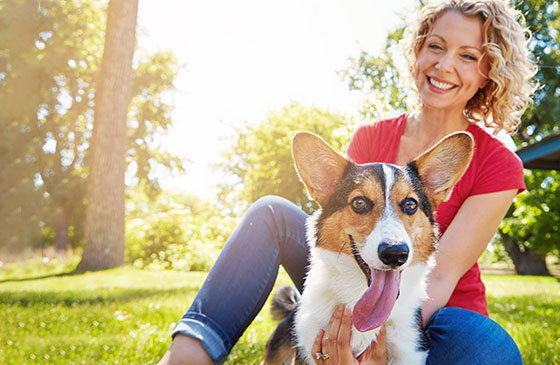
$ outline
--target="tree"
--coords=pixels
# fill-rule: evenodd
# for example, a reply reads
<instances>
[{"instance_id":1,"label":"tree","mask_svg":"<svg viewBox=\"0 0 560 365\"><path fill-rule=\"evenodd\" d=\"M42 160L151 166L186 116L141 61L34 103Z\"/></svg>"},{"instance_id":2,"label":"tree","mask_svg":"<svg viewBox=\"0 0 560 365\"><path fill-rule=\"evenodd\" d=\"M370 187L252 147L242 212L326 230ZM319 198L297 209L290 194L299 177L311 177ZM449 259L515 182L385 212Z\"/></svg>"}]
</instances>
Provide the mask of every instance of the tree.
<instances>
[{"instance_id":1,"label":"tree","mask_svg":"<svg viewBox=\"0 0 560 365\"><path fill-rule=\"evenodd\" d=\"M78 22L78 10L74 3L8 1L1 5L0 43L1 47L0 119L7 128L2 128L6 156L14 166L14 170L4 170L0 179L1 190L8 192L1 209L9 213L23 211L20 222L7 219L7 223L24 231L37 232L41 224L56 226L56 247L65 248L67 244L69 217L78 216L73 214L76 203L81 201L81 191L83 156L77 152L84 147L84 135L87 131L81 118L91 99L91 76L95 69L90 61L96 52L95 46L97 33L84 22ZM98 13L90 1L81 9L94 25L98 19ZM22 246L18 236L2 229L2 234L7 241ZM92 44L87 49L80 45L82 38L90 39ZM25 207L34 207L32 216L25 214ZM41 241L40 234L33 234L33 242ZM15 170L19 176L11 176Z\"/></svg>"},{"instance_id":2,"label":"tree","mask_svg":"<svg viewBox=\"0 0 560 365\"><path fill-rule=\"evenodd\" d=\"M560 59L560 11L557 0L516 0L515 3L518 9L524 14L528 27L532 33L531 49L538 66L536 78L540 85L534 97L534 105L523 115L523 122L515 137L517 142L522 145L538 141L544 136L560 130L560 81L559 69Z\"/></svg>"},{"instance_id":3,"label":"tree","mask_svg":"<svg viewBox=\"0 0 560 365\"><path fill-rule=\"evenodd\" d=\"M109 2L104 53L98 85L94 118L95 120L91 147L92 153L86 220L85 244L82 259L76 270L97 270L115 267L124 264L125 243L124 238L125 173L126 165L127 135L126 130L127 114L133 82L132 71L132 60L135 46L136 24L138 5L138 0L127 0L117 1L113 0Z\"/></svg>"},{"instance_id":4,"label":"tree","mask_svg":"<svg viewBox=\"0 0 560 365\"><path fill-rule=\"evenodd\" d=\"M0 172L0 240L14 249L54 239L54 246L64 251L68 245L76 247L83 243L87 178L89 174L89 148L91 141L96 90L104 39L106 16L106 2L97 0L32 2L11 0L0 3L0 122L2 127L0 137L0 163L4 168ZM128 115L127 175L149 183L142 185L153 192L158 189L157 177L151 172L158 166L182 170L181 162L176 157L160 152L154 136L167 130L171 124L170 113L171 107L163 98L172 88L179 67L171 52L144 54L139 52L135 61L131 108Z\"/></svg>"},{"instance_id":5,"label":"tree","mask_svg":"<svg viewBox=\"0 0 560 365\"><path fill-rule=\"evenodd\" d=\"M309 213L318 207L307 196L304 188L295 171L291 154L291 140L296 131L305 130L316 133L332 145L335 150L345 153L345 147L348 142L352 125L343 115L336 114L316 107L306 107L298 103L292 103L278 112L270 113L266 120L254 125L246 125L237 131L236 139L231 148L225 151L222 155L223 159L217 166L234 177L234 182L221 187L220 201L230 202L230 206L236 213L240 213L246 209L247 205L264 195L270 194L282 196L292 201ZM239 198L243 203L239 205Z\"/></svg>"}]
</instances>

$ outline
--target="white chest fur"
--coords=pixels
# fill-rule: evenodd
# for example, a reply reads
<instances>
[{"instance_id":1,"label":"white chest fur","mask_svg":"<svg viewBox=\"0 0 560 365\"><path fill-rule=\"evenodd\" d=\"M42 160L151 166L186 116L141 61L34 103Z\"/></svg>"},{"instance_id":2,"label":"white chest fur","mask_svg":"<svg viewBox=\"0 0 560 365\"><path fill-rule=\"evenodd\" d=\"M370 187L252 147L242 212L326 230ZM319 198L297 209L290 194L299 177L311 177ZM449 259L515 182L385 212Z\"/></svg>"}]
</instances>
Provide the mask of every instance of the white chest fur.
<instances>
[{"instance_id":1,"label":"white chest fur","mask_svg":"<svg viewBox=\"0 0 560 365\"><path fill-rule=\"evenodd\" d=\"M298 345L303 351L309 364L314 364L311 354L311 349L317 335L321 329L325 329L336 307L340 304L344 304L351 310L367 288L367 282L365 277L353 257L313 247L310 270L307 276L305 287L296 315L295 328ZM387 350L390 364L424 364L427 353L418 349L420 338L416 322L416 312L426 297L426 277L430 270L430 264L416 264L403 270L401 275L400 294L386 323L387 333ZM377 337L379 329L366 332L360 332L353 328L351 338L351 346L355 357L363 352Z\"/></svg>"}]
</instances>

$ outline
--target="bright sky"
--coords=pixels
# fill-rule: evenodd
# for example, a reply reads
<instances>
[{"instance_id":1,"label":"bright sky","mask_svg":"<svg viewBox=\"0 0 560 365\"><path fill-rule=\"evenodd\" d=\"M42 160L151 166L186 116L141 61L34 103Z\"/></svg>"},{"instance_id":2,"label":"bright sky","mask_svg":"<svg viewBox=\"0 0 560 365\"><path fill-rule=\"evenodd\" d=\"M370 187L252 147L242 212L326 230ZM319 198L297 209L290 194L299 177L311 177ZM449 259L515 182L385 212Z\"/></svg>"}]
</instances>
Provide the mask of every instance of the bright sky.
<instances>
[{"instance_id":1,"label":"bright sky","mask_svg":"<svg viewBox=\"0 0 560 365\"><path fill-rule=\"evenodd\" d=\"M279 1L261 0L161 0L157 1L141 0L139 4L139 46L150 51L169 50L174 52L184 67L176 82L177 92L171 96L175 109L173 116L174 125L165 143L165 149L189 160L185 177L162 180L163 188L178 189L207 198L213 197L212 187L222 178L211 171L210 164L218 158L224 145L219 139L231 131L224 126L238 125L244 121L257 122L264 120L269 112L279 110L291 101L298 101L306 105L312 104L349 115L356 114L360 97L350 91L337 72L348 67L348 58L359 55L361 49L375 52L382 46L388 31L401 23L401 15L414 13L418 0L397 0L389 1L367 0L286 0Z\"/></svg>"}]
</instances>

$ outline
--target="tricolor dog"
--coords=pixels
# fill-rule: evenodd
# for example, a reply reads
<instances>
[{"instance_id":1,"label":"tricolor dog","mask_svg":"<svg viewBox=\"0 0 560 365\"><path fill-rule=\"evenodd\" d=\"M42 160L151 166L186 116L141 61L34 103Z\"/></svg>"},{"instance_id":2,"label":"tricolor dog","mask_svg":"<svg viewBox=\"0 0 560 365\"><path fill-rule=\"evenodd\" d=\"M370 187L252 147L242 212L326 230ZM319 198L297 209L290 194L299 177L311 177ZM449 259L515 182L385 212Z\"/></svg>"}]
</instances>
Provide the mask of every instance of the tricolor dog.
<instances>
[{"instance_id":1,"label":"tricolor dog","mask_svg":"<svg viewBox=\"0 0 560 365\"><path fill-rule=\"evenodd\" d=\"M377 337L381 327L385 322L388 359L390 364L424 364L427 356L427 342L421 327L420 306L426 298L426 278L433 264L438 234L434 213L439 204L448 198L454 186L466 170L472 157L474 143L469 133L459 132L447 136L432 148L404 167L382 163L356 164L334 151L324 140L309 132L299 132L293 139L292 148L296 169L309 194L321 207L308 220L308 240L311 246L310 265L301 299L294 290L284 289L276 295L273 306L287 315L270 338L265 352L265 364L278 364L289 362L313 364L312 346L319 331L326 328L334 310L342 303L352 310L352 322L351 347L355 356L359 356ZM282 300L289 305L282 308Z\"/></svg>"}]
</instances>

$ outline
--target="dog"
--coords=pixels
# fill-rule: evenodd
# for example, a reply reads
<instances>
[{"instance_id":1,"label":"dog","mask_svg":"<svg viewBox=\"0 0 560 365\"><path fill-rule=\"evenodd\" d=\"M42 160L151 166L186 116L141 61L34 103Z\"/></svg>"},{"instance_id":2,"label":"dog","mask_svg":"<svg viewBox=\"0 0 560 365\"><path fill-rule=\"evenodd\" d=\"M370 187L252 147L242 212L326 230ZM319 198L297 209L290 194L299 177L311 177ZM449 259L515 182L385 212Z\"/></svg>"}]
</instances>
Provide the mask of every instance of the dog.
<instances>
[{"instance_id":1,"label":"dog","mask_svg":"<svg viewBox=\"0 0 560 365\"><path fill-rule=\"evenodd\" d=\"M469 166L473 152L474 141L468 132L458 132L445 137L432 148L403 167L384 163L356 164L335 151L321 138L309 132L297 132L292 141L292 152L296 169L310 196L321 207L307 220L307 237L311 247L310 262L301 299L295 288L285 287L275 294L272 306L274 316L282 320L266 344L264 364L281 364L285 363L310 364L314 363L312 346L320 330L325 329L335 309L342 303L352 311L352 328L350 344L356 358L375 341L381 326L385 323L388 364L425 364L428 351L428 342L422 327L420 307L427 297L426 278L434 264L438 233L434 213L439 204L448 198L454 186Z\"/></svg>"}]
</instances>

